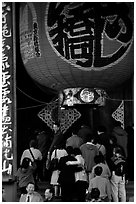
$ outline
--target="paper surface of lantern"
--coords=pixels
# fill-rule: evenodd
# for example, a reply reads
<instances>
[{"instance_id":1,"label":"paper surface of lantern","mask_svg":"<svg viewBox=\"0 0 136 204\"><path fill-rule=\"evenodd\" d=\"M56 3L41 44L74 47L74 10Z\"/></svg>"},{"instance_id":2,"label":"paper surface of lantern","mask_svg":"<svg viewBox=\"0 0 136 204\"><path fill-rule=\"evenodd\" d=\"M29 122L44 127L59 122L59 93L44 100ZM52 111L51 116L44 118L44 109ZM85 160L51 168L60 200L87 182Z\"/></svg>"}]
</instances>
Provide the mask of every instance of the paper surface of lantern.
<instances>
[{"instance_id":1,"label":"paper surface of lantern","mask_svg":"<svg viewBox=\"0 0 136 204\"><path fill-rule=\"evenodd\" d=\"M29 75L38 83L44 87L47 87L54 90L58 93L68 88L100 88L106 91L112 89L121 84L132 76L134 67L133 34L133 3L123 3L111 2L107 3L81 2L54 2L50 3L27 2L23 3L20 3L20 47L22 59L25 67Z\"/></svg>"}]
</instances>

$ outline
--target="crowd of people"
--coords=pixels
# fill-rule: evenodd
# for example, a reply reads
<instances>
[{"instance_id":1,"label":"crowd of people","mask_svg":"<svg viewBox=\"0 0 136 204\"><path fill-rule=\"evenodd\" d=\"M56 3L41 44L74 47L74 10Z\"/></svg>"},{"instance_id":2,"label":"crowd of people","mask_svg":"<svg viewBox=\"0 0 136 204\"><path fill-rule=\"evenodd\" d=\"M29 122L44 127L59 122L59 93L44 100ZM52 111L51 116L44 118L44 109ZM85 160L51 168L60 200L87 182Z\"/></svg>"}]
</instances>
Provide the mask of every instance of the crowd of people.
<instances>
[{"instance_id":1,"label":"crowd of people","mask_svg":"<svg viewBox=\"0 0 136 204\"><path fill-rule=\"evenodd\" d=\"M23 151L20 161L20 166L17 171L15 176L20 192L20 202L57 202L57 200L64 202L71 202L75 201L80 202L126 202L126 184L128 179L134 180L133 173L131 168L131 174L128 167L130 160L129 162L128 140L128 136L131 132L131 139L133 136L133 128L131 128L124 130L118 122L110 135L104 126L98 127L93 133L83 126L84 130L80 130L76 133L73 131L72 135L67 138L65 142L55 143L46 149L46 155L43 146L45 142L41 142L38 148L36 140L31 140L29 144L29 148ZM45 191L44 197L38 193L38 181L43 181L46 175L44 175L45 169L50 172L49 186ZM131 154L131 165L132 167L133 159ZM38 132L37 140L40 137ZM56 134L59 129L55 129ZM43 141L44 135L41 137Z\"/></svg>"}]
</instances>

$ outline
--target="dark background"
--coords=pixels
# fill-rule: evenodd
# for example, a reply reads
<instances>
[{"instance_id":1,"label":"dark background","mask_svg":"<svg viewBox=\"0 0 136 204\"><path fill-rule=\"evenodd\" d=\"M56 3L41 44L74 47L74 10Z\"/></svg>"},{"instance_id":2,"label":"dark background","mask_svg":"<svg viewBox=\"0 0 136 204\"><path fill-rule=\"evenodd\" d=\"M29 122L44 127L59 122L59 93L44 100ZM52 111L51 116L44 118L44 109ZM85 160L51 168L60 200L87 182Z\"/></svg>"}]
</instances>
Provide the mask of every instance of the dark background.
<instances>
[{"instance_id":1,"label":"dark background","mask_svg":"<svg viewBox=\"0 0 136 204\"><path fill-rule=\"evenodd\" d=\"M56 94L52 93L52 91L47 89L48 88L43 91L42 87L39 88L38 86L27 73L24 66L21 58L19 40L19 3L16 3L16 83L17 115L17 156L18 164L19 166L19 161L21 156L24 149L28 148L28 146L30 139L34 137L34 131L37 129L42 129L48 131L50 134L51 130L48 127L37 115L44 107L47 103L51 101L56 99Z\"/></svg>"},{"instance_id":2,"label":"dark background","mask_svg":"<svg viewBox=\"0 0 136 204\"><path fill-rule=\"evenodd\" d=\"M19 7L20 3L16 3L16 86L17 108L17 157L18 165L22 153L24 149L28 148L29 140L34 137L34 130L39 129L45 130L48 134L52 134L51 129L39 118L37 114L44 108L46 104L58 98L56 93L52 90L48 88L44 88L35 82L27 73L22 61L20 52L19 35ZM73 131L77 132L80 127L83 123L90 126L97 125L100 123L103 123L103 125L107 125L108 129L113 127L110 127L114 121L111 115L117 108L121 102L121 100L107 100L107 103L105 107L97 107L99 108L92 107L90 108L86 105L79 105L75 108L82 114L81 118L76 121L68 130L64 136L65 138L69 136ZM133 75L130 79L119 87L115 88L111 93L108 93L110 98L125 99L133 99ZM133 119L133 110L134 110L132 101L125 101L125 112L126 113L125 122L127 125L132 125Z\"/></svg>"}]
</instances>

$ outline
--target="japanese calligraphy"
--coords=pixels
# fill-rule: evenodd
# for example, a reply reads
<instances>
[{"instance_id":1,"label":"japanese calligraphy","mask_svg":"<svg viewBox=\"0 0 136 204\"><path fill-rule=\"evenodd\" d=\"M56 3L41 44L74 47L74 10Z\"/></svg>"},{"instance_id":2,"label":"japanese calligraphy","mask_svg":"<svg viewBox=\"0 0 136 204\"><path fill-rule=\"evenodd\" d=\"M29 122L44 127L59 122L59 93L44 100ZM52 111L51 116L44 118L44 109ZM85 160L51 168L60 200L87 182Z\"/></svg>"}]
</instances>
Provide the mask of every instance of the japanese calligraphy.
<instances>
[{"instance_id":1,"label":"japanese calligraphy","mask_svg":"<svg viewBox=\"0 0 136 204\"><path fill-rule=\"evenodd\" d=\"M3 3L2 6L2 173L3 177L8 177L12 176L13 164L13 158L12 129L12 119L11 115L12 103L11 84L11 73L12 63L11 65L12 57L12 29L11 24L12 26L11 17L11 3Z\"/></svg>"},{"instance_id":2,"label":"japanese calligraphy","mask_svg":"<svg viewBox=\"0 0 136 204\"><path fill-rule=\"evenodd\" d=\"M27 3L24 8L21 8L20 11L20 48L22 56L22 58L25 65L27 63L29 59L31 59L35 57L41 57L41 51L40 49L38 29L37 17L35 9L33 5L33 3ZM29 12L31 12L32 16L32 21L28 18ZM30 23L32 22L32 24Z\"/></svg>"},{"instance_id":3,"label":"japanese calligraphy","mask_svg":"<svg viewBox=\"0 0 136 204\"><path fill-rule=\"evenodd\" d=\"M127 4L123 3L96 3L92 2L84 3L67 2L57 3L53 2L48 4L46 11L46 22L45 27L47 36L50 43L55 52L65 60L68 62L73 64L78 67L91 69L96 68L95 70L99 70L104 67L108 67L114 63L115 65L122 58L129 49L132 43L133 35L133 24L129 16L130 10ZM104 37L111 41L116 41L120 43L119 48L110 55L103 55L103 50L105 47L104 41L103 39Z\"/></svg>"}]
</instances>

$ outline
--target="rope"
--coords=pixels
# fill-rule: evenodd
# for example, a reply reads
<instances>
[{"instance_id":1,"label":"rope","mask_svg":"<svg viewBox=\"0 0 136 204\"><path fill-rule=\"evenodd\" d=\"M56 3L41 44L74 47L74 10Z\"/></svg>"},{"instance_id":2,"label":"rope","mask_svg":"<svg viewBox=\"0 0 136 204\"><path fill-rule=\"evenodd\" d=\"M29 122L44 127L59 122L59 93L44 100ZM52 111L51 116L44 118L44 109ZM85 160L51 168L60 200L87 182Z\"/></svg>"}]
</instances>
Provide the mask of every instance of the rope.
<instances>
[{"instance_id":1,"label":"rope","mask_svg":"<svg viewBox=\"0 0 136 204\"><path fill-rule=\"evenodd\" d=\"M17 110L21 110L33 108L45 105L46 104L40 104L42 105L32 106L22 108L18 108Z\"/></svg>"},{"instance_id":2,"label":"rope","mask_svg":"<svg viewBox=\"0 0 136 204\"><path fill-rule=\"evenodd\" d=\"M41 101L34 98L27 94L23 91L17 87L18 90L29 98L37 102L44 103L45 105L46 102Z\"/></svg>"},{"instance_id":3,"label":"rope","mask_svg":"<svg viewBox=\"0 0 136 204\"><path fill-rule=\"evenodd\" d=\"M129 99L118 99L107 97L109 98L105 97L107 100L119 101L123 101L121 100L126 101L133 101L135 100Z\"/></svg>"}]
</instances>

